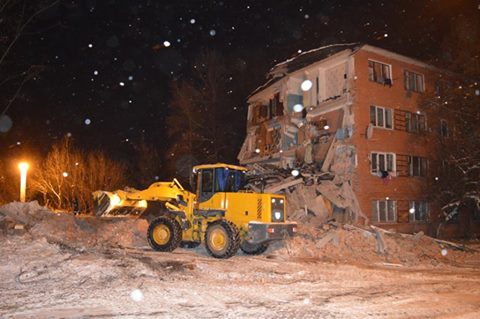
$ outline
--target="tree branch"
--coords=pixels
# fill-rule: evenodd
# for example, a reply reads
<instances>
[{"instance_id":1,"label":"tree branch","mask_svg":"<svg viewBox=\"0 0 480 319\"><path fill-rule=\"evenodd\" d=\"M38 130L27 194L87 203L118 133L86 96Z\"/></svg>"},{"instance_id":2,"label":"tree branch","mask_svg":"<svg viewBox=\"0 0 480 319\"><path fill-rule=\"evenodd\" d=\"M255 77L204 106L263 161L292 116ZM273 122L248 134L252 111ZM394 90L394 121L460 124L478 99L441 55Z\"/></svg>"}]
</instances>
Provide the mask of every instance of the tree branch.
<instances>
[{"instance_id":1,"label":"tree branch","mask_svg":"<svg viewBox=\"0 0 480 319\"><path fill-rule=\"evenodd\" d=\"M49 5L38 10L33 14L27 20L19 29L14 38L6 49L5 51L0 58L0 66L1 66L9 52L13 46L19 38L22 35L23 31L32 20L37 16L58 4L60 0L55 0Z\"/></svg>"}]
</instances>

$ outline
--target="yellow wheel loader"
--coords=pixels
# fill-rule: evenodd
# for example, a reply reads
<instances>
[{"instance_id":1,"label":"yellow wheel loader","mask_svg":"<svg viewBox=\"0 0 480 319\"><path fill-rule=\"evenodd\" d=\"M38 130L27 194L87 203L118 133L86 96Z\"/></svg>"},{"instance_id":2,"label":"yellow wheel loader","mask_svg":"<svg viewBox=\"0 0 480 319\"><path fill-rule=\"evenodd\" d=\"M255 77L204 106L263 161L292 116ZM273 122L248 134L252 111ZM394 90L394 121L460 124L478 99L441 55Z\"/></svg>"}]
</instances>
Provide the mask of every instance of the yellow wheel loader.
<instances>
[{"instance_id":1,"label":"yellow wheel loader","mask_svg":"<svg viewBox=\"0 0 480 319\"><path fill-rule=\"evenodd\" d=\"M104 191L94 191L95 212L97 216L110 217L141 216L147 208L151 211L153 206L155 211L148 229L148 241L153 250L168 252L172 251L181 245L185 247L195 247L204 242L209 254L216 258L228 258L236 254L239 248L246 254L260 254L266 251L270 242L294 235L297 230L297 224L293 222L286 222L285 203L285 196L276 194L255 193L244 189L246 168L234 165L220 163L194 166L192 178L195 193L188 191L175 179L171 182L156 182L144 190L131 190L110 192Z\"/></svg>"}]
</instances>

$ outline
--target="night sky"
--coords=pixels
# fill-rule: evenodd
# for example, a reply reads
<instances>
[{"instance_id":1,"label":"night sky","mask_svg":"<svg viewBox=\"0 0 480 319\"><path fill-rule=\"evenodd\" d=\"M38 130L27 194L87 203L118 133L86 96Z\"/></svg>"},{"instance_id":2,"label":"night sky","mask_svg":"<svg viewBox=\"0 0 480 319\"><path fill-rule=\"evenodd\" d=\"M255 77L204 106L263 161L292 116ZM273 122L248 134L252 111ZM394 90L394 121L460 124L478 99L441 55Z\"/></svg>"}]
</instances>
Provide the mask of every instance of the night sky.
<instances>
[{"instance_id":1,"label":"night sky","mask_svg":"<svg viewBox=\"0 0 480 319\"><path fill-rule=\"evenodd\" d=\"M245 127L246 104L245 99L249 92L262 83L269 67L300 52L327 44L355 42L367 43L429 62L442 61L442 44L457 22L466 16L480 12L480 1L420 1L416 0L396 1L284 1L207 1L183 0L169 1L85 0L81 1L62 1L32 21L0 67L0 113L4 109L23 80L21 76L2 83L7 77L29 70L37 70L30 80L26 81L19 94L6 113L13 120L13 127L6 133L0 133L0 157L19 156L25 153L45 154L53 143L67 134L71 135L78 146L87 149L100 148L115 157L127 156L134 144L143 139L162 152L169 147L165 119L169 111L171 82L189 78L195 58L205 49L216 50L228 58L229 90L236 91L237 73L242 73L242 86L247 88L238 99L238 105L225 105L236 110L241 127ZM3 17L0 21L0 48L2 53L11 39L2 29L5 22ZM18 14L22 6L17 6L7 14ZM241 143L243 132L235 143ZM36 1L26 1L27 6Z\"/></svg>"}]
</instances>

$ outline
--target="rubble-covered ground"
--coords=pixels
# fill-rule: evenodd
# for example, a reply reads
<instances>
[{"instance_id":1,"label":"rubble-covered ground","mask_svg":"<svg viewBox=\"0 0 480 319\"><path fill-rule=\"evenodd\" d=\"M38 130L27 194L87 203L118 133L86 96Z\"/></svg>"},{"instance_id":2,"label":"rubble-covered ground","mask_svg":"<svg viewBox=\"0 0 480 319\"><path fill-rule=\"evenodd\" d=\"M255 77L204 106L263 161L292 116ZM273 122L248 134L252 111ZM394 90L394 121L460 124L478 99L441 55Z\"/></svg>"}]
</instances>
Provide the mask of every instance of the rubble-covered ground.
<instances>
[{"instance_id":1,"label":"rubble-covered ground","mask_svg":"<svg viewBox=\"0 0 480 319\"><path fill-rule=\"evenodd\" d=\"M272 246L263 256L248 256L241 253L227 260L218 260L208 256L204 248L178 249L172 253L160 253L150 250L145 239L147 224L144 220L103 220L53 213L33 202L25 204L13 203L0 207L0 318L281 318L480 318L480 255L478 242L467 246L438 242L422 234L404 235L334 223L316 227L301 226L299 237Z\"/></svg>"}]
</instances>

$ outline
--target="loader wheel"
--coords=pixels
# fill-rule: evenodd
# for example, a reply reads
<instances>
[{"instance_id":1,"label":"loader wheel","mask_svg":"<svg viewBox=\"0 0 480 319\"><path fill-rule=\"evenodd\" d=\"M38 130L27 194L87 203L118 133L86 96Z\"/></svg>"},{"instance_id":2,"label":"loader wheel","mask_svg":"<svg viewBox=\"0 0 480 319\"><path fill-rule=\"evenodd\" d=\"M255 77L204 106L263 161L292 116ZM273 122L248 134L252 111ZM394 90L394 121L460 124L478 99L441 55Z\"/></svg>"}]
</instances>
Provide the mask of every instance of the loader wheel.
<instances>
[{"instance_id":1,"label":"loader wheel","mask_svg":"<svg viewBox=\"0 0 480 319\"><path fill-rule=\"evenodd\" d=\"M182 232L180 224L174 219L165 216L161 216L153 220L150 224L148 230L148 234L147 238L150 245L154 250L159 251L166 252L170 252L177 248L181 242L182 236Z\"/></svg>"},{"instance_id":2,"label":"loader wheel","mask_svg":"<svg viewBox=\"0 0 480 319\"><path fill-rule=\"evenodd\" d=\"M236 254L239 248L240 242L240 237L238 229L232 222L223 219L214 222L209 225L206 231L205 238L205 243L208 253L212 256L216 258L228 258Z\"/></svg>"},{"instance_id":3,"label":"loader wheel","mask_svg":"<svg viewBox=\"0 0 480 319\"><path fill-rule=\"evenodd\" d=\"M245 254L252 255L259 255L263 253L267 250L269 246L268 243L258 244L252 244L246 241L242 241L241 245L240 243L240 248Z\"/></svg>"}]
</instances>

